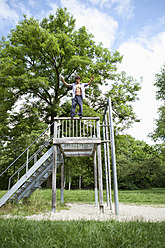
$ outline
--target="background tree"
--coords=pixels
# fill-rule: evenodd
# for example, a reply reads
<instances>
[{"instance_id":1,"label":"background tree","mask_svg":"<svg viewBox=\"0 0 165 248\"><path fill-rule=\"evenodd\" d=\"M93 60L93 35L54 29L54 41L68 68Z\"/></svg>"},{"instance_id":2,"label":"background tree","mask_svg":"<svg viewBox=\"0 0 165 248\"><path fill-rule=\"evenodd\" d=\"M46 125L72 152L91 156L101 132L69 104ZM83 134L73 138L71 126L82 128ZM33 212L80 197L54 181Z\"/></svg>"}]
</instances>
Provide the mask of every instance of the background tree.
<instances>
[{"instance_id":1,"label":"background tree","mask_svg":"<svg viewBox=\"0 0 165 248\"><path fill-rule=\"evenodd\" d=\"M165 187L165 170L164 161L163 157L160 152L161 151L159 146L150 146L143 141L135 140L132 136L128 135L118 135L116 138L116 151L118 175L118 183L120 189L141 189L153 187Z\"/></svg>"},{"instance_id":2,"label":"background tree","mask_svg":"<svg viewBox=\"0 0 165 248\"><path fill-rule=\"evenodd\" d=\"M155 141L158 140L163 140L161 141L165 142L165 63L164 65L161 69L160 73L156 74L156 79L154 84L157 88L156 96L157 100L161 100L162 102L162 104L158 109L159 118L157 119L156 120L156 128L153 134L151 135L150 135Z\"/></svg>"}]
</instances>

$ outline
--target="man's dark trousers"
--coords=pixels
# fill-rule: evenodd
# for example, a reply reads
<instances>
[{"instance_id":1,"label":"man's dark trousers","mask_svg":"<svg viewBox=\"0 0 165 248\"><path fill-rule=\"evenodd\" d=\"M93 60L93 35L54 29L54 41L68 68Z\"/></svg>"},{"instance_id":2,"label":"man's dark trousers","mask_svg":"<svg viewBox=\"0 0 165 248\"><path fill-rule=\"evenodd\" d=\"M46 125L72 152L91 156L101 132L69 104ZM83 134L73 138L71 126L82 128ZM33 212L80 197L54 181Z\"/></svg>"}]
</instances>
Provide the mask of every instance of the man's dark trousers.
<instances>
[{"instance_id":1,"label":"man's dark trousers","mask_svg":"<svg viewBox=\"0 0 165 248\"><path fill-rule=\"evenodd\" d=\"M78 103L79 107L79 111L78 115L81 117L83 114L83 100L81 95L75 95L75 96L72 100L71 116L72 117L76 116L75 115L75 109Z\"/></svg>"}]
</instances>

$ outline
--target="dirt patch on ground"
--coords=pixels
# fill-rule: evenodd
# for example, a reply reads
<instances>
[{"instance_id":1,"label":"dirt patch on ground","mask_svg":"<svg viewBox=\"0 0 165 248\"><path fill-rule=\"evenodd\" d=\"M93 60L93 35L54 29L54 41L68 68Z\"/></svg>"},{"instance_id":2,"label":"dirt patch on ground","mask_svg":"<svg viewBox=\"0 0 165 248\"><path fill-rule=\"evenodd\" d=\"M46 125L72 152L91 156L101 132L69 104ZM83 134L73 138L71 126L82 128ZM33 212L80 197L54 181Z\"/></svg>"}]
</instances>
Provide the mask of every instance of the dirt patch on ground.
<instances>
[{"instance_id":1,"label":"dirt patch on ground","mask_svg":"<svg viewBox=\"0 0 165 248\"><path fill-rule=\"evenodd\" d=\"M117 217L114 212L114 207L113 205L113 210L110 210L108 206L104 205L104 213L100 213L100 212L99 208L89 204L68 203L67 206L71 209L67 210L62 210L59 212L55 213L51 212L38 214L30 216L26 216L25 218L29 220L49 220L53 221L58 220L91 220L106 221L110 220L125 221L138 220L146 222L156 222L165 221L165 205L156 205L158 206L152 205L153 206L143 205L138 206L136 205L129 205L120 203L119 206L119 214Z\"/></svg>"}]
</instances>

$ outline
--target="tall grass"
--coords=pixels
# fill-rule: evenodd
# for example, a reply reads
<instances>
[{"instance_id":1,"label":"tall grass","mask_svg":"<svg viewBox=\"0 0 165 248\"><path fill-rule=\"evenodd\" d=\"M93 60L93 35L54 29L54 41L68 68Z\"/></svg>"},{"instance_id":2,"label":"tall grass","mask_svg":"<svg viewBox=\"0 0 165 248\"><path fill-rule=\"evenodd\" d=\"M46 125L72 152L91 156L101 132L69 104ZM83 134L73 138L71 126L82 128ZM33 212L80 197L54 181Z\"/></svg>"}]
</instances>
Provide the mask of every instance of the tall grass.
<instances>
[{"instance_id":1,"label":"tall grass","mask_svg":"<svg viewBox=\"0 0 165 248\"><path fill-rule=\"evenodd\" d=\"M100 248L107 248L112 247L117 248L121 247L124 248L140 248L144 247L157 248L164 247L165 227L164 222L158 223L151 223L129 222L124 222L122 223L113 221L107 222L85 221L30 221L18 219L1 219L0 224L0 248L20 248L24 247L31 248L35 247L36 248L49 248L62 247L73 248L77 247L81 248L87 247L91 248L95 247Z\"/></svg>"},{"instance_id":2,"label":"tall grass","mask_svg":"<svg viewBox=\"0 0 165 248\"><path fill-rule=\"evenodd\" d=\"M40 212L46 212L51 210L51 203L52 193L51 189L41 189L35 191L32 195L27 202L20 202L20 204L7 204L0 208L0 215L7 214L17 215L21 215L21 216L34 214ZM144 204L160 204L165 205L165 189L151 189L149 190L124 191L119 191L119 201L123 203ZM95 198L95 194L93 190L65 190L64 195L64 199L65 203L71 202L94 204ZM60 190L57 190L57 210L63 209L67 209L66 204L60 205ZM104 201L106 201L106 193L104 190ZM0 196L5 193L0 191Z\"/></svg>"}]
</instances>

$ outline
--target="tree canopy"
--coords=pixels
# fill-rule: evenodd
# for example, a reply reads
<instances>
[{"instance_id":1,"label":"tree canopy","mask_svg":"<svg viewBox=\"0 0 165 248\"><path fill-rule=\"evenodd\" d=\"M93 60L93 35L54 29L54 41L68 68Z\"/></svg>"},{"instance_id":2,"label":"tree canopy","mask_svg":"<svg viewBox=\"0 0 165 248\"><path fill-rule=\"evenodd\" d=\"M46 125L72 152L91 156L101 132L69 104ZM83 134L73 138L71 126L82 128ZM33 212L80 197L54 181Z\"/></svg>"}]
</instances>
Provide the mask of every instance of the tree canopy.
<instances>
[{"instance_id":1,"label":"tree canopy","mask_svg":"<svg viewBox=\"0 0 165 248\"><path fill-rule=\"evenodd\" d=\"M83 82L88 82L91 76L95 75L95 81L87 92L88 99L91 107L97 111L105 106L105 97L108 95L112 97L113 106L119 114L120 121L129 126L132 121L136 121L137 119L130 103L138 99L137 94L140 88L140 84L130 77L127 77L125 73L117 73L117 65L122 62L122 57L117 51L111 52L101 44L98 45L94 42L93 35L88 33L87 29L83 26L77 30L75 24L76 20L68 13L66 8L58 8L55 16L51 15L40 22L32 17L28 19L25 15L23 19L9 34L7 40L3 37L0 43L0 77L1 87L0 85L1 107L2 111L1 118L2 122L6 125L9 116L21 99L24 104L28 105L28 109L35 107L42 116L42 121L47 122L53 122L53 118L60 113L60 101L65 97L71 95L68 93L69 89L60 81L60 73L68 83L74 83L74 78L77 74L81 76ZM106 95L102 93L102 89L105 85L109 85Z\"/></svg>"}]
</instances>

